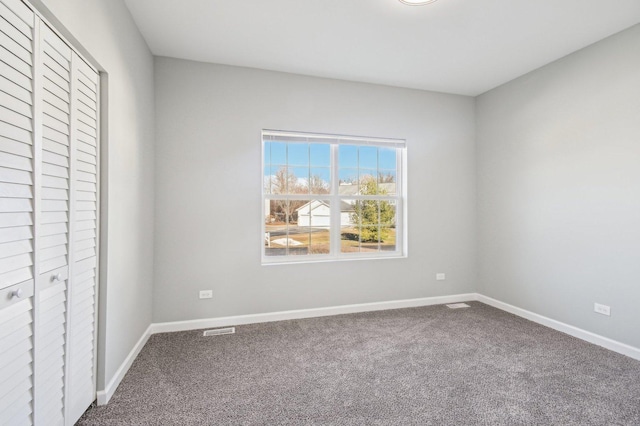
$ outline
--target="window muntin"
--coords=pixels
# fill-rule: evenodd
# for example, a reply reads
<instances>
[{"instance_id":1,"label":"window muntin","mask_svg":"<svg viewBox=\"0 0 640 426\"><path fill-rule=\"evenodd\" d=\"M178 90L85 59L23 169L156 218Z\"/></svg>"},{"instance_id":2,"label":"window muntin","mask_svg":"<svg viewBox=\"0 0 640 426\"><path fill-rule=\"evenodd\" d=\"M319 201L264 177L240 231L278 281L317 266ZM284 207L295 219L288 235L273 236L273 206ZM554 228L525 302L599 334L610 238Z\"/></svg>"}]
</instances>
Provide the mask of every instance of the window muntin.
<instances>
[{"instance_id":1,"label":"window muntin","mask_svg":"<svg viewBox=\"0 0 640 426\"><path fill-rule=\"evenodd\" d=\"M406 234L403 213L406 202L403 190L403 163L405 152L405 141L270 131L263 131L263 194L264 214L263 227L264 235L262 257L264 263L272 263L357 258L397 257L404 255Z\"/></svg>"}]
</instances>

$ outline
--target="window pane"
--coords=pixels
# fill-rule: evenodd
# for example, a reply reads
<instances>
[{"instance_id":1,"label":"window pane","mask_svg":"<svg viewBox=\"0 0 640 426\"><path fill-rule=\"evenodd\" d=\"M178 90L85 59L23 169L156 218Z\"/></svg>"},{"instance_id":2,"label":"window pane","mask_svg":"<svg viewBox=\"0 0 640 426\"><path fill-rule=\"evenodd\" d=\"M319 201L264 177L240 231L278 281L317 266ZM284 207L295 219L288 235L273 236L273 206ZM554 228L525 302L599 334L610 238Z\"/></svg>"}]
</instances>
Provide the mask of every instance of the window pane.
<instances>
[{"instance_id":1,"label":"window pane","mask_svg":"<svg viewBox=\"0 0 640 426\"><path fill-rule=\"evenodd\" d=\"M360 252L377 252L379 249L380 227L374 224L363 224L360 228L360 237L361 243Z\"/></svg>"},{"instance_id":2,"label":"window pane","mask_svg":"<svg viewBox=\"0 0 640 426\"><path fill-rule=\"evenodd\" d=\"M295 191L298 182L296 177L292 170L291 170L284 166L271 167L272 176L271 174L271 193L276 194L282 194L293 193L290 191Z\"/></svg>"},{"instance_id":3,"label":"window pane","mask_svg":"<svg viewBox=\"0 0 640 426\"><path fill-rule=\"evenodd\" d=\"M395 202L371 200L343 200L341 207L341 253L348 253L358 252L367 253L382 251L396 251Z\"/></svg>"},{"instance_id":4,"label":"window pane","mask_svg":"<svg viewBox=\"0 0 640 426\"><path fill-rule=\"evenodd\" d=\"M380 215L380 225L390 227L396 227L396 201L379 201Z\"/></svg>"},{"instance_id":5,"label":"window pane","mask_svg":"<svg viewBox=\"0 0 640 426\"><path fill-rule=\"evenodd\" d=\"M354 168L354 169L358 167L358 147L351 145L339 145L339 167L342 168Z\"/></svg>"},{"instance_id":6,"label":"window pane","mask_svg":"<svg viewBox=\"0 0 640 426\"><path fill-rule=\"evenodd\" d=\"M341 252L345 253L356 252L360 252L360 237L359 232L358 219L355 213L355 200L341 200L340 222L341 226L340 232L341 234Z\"/></svg>"},{"instance_id":7,"label":"window pane","mask_svg":"<svg viewBox=\"0 0 640 426\"><path fill-rule=\"evenodd\" d=\"M378 174L378 193L382 195L397 195L396 184L396 174L395 170L380 170Z\"/></svg>"},{"instance_id":8,"label":"window pane","mask_svg":"<svg viewBox=\"0 0 640 426\"><path fill-rule=\"evenodd\" d=\"M358 173L358 169L347 169L339 168L339 181L341 185L346 184L351 184L355 186L357 192Z\"/></svg>"},{"instance_id":9,"label":"window pane","mask_svg":"<svg viewBox=\"0 0 640 426\"><path fill-rule=\"evenodd\" d=\"M325 167L329 168L331 163L330 154L330 144L309 144L310 150L310 156L311 166Z\"/></svg>"},{"instance_id":10,"label":"window pane","mask_svg":"<svg viewBox=\"0 0 640 426\"><path fill-rule=\"evenodd\" d=\"M387 252L396 250L396 229L389 227L380 227L380 250Z\"/></svg>"},{"instance_id":11,"label":"window pane","mask_svg":"<svg viewBox=\"0 0 640 426\"><path fill-rule=\"evenodd\" d=\"M291 174L294 175L290 179L289 184L288 194L309 194L309 175L310 171L308 167L290 167L289 169Z\"/></svg>"},{"instance_id":12,"label":"window pane","mask_svg":"<svg viewBox=\"0 0 640 426\"><path fill-rule=\"evenodd\" d=\"M286 254L287 246L287 213L289 210L288 202L285 200L265 200L265 227L264 244L266 256L278 256Z\"/></svg>"},{"instance_id":13,"label":"window pane","mask_svg":"<svg viewBox=\"0 0 640 426\"><path fill-rule=\"evenodd\" d=\"M286 144L281 142L270 142L270 158L269 162L272 166L275 165L283 166L287 164L286 157Z\"/></svg>"},{"instance_id":14,"label":"window pane","mask_svg":"<svg viewBox=\"0 0 640 426\"><path fill-rule=\"evenodd\" d=\"M379 169L387 169L396 170L396 150L388 148L379 148L378 154L379 156Z\"/></svg>"},{"instance_id":15,"label":"window pane","mask_svg":"<svg viewBox=\"0 0 640 426\"><path fill-rule=\"evenodd\" d=\"M309 166L309 145L305 143L288 143L288 166Z\"/></svg>"},{"instance_id":16,"label":"window pane","mask_svg":"<svg viewBox=\"0 0 640 426\"><path fill-rule=\"evenodd\" d=\"M270 166L271 162L270 158L271 156L271 142L265 142L263 152L264 152L263 165L265 169L265 170Z\"/></svg>"},{"instance_id":17,"label":"window pane","mask_svg":"<svg viewBox=\"0 0 640 426\"><path fill-rule=\"evenodd\" d=\"M376 195L378 192L377 178L375 176L375 171L360 170L359 195Z\"/></svg>"},{"instance_id":18,"label":"window pane","mask_svg":"<svg viewBox=\"0 0 640 426\"><path fill-rule=\"evenodd\" d=\"M271 194L271 180L272 178L271 167L265 166L264 168L263 183L264 193L267 194Z\"/></svg>"},{"instance_id":19,"label":"window pane","mask_svg":"<svg viewBox=\"0 0 640 426\"><path fill-rule=\"evenodd\" d=\"M359 146L359 168L364 169L377 170L378 166L378 147L363 146Z\"/></svg>"},{"instance_id":20,"label":"window pane","mask_svg":"<svg viewBox=\"0 0 640 426\"><path fill-rule=\"evenodd\" d=\"M328 200L272 200L265 202L265 255L270 256L281 256L290 255L297 256L310 254L328 254L330 246L330 233L331 213Z\"/></svg>"},{"instance_id":21,"label":"window pane","mask_svg":"<svg viewBox=\"0 0 640 426\"><path fill-rule=\"evenodd\" d=\"M331 186L330 185L330 168L312 168L310 173L311 173L309 184L309 189L312 194L329 194Z\"/></svg>"},{"instance_id":22,"label":"window pane","mask_svg":"<svg viewBox=\"0 0 640 426\"><path fill-rule=\"evenodd\" d=\"M309 254L330 254L330 225L331 221L330 202L325 200L314 200L310 202L309 208L301 209L302 214L306 213L309 221L310 239ZM299 215L298 221L299 225L303 223L302 216Z\"/></svg>"}]
</instances>

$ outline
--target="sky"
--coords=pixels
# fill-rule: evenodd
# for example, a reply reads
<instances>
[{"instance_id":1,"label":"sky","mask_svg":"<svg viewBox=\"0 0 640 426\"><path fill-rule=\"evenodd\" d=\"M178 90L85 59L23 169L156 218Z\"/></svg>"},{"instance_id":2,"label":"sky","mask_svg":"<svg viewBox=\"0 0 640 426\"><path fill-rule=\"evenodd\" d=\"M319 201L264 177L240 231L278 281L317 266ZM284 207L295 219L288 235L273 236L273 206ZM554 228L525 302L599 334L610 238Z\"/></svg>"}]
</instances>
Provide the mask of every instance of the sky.
<instances>
[{"instance_id":1,"label":"sky","mask_svg":"<svg viewBox=\"0 0 640 426\"><path fill-rule=\"evenodd\" d=\"M309 174L319 176L328 183L330 179L330 144L308 143L265 142L264 159L264 176L272 175L283 166L288 165L291 171L300 179L308 178ZM339 170L339 179L344 180L349 180L365 174L376 176L380 173L396 175L396 152L394 148L388 148L372 146L340 145L338 154Z\"/></svg>"}]
</instances>

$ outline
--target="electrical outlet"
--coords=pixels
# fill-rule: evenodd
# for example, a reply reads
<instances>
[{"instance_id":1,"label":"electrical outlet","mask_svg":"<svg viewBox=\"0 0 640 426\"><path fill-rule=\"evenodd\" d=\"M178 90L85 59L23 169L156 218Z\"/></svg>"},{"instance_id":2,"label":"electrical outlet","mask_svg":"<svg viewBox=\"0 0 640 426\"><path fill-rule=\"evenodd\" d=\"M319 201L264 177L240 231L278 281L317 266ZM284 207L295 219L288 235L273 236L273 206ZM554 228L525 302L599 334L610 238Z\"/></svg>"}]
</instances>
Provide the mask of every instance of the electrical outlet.
<instances>
[{"instance_id":1,"label":"electrical outlet","mask_svg":"<svg viewBox=\"0 0 640 426\"><path fill-rule=\"evenodd\" d=\"M446 277L445 273L437 273L436 276L436 280L441 281L446 279Z\"/></svg>"},{"instance_id":2,"label":"electrical outlet","mask_svg":"<svg viewBox=\"0 0 640 426\"><path fill-rule=\"evenodd\" d=\"M610 316L610 308L609 306L596 303L594 303L594 312L598 313L603 315Z\"/></svg>"},{"instance_id":3,"label":"electrical outlet","mask_svg":"<svg viewBox=\"0 0 640 426\"><path fill-rule=\"evenodd\" d=\"M211 290L201 290L199 293L199 298L202 299L211 299L213 296L213 291Z\"/></svg>"}]
</instances>

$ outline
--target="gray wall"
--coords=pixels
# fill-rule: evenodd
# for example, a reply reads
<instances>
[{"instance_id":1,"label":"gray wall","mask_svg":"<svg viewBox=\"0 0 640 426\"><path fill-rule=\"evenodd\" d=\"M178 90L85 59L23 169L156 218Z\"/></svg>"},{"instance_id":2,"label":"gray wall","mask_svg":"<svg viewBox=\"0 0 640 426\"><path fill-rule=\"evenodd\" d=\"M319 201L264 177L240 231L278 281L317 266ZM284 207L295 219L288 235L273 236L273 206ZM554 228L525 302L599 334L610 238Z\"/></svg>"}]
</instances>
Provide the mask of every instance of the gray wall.
<instances>
[{"instance_id":1,"label":"gray wall","mask_svg":"<svg viewBox=\"0 0 640 426\"><path fill-rule=\"evenodd\" d=\"M104 209L102 218L108 228L108 243L106 272L107 280L100 283L101 327L99 337L99 356L98 389L104 389L151 321L151 304L153 263L153 179L154 107L153 58L122 0L97 1L75 0L45 0L44 4L95 59L108 74L108 140L102 140L108 151L107 158L103 158L103 166L108 165L107 190L108 206Z\"/></svg>"},{"instance_id":2,"label":"gray wall","mask_svg":"<svg viewBox=\"0 0 640 426\"><path fill-rule=\"evenodd\" d=\"M478 228L479 292L511 304L640 348L640 167L640 29L638 25L484 94L477 98L478 192ZM593 312L594 301L612 306L611 318Z\"/></svg>"},{"instance_id":3,"label":"gray wall","mask_svg":"<svg viewBox=\"0 0 640 426\"><path fill-rule=\"evenodd\" d=\"M475 189L474 98L332 80L156 57L156 192L154 322L181 320L258 313L471 292L475 290ZM260 132L262 128L399 138L406 138L408 147L408 196L409 255L408 259L353 261L273 266L260 266L262 205L261 148ZM198 300L199 289L213 289L214 299ZM435 272L447 272L447 281L435 281Z\"/></svg>"}]
</instances>

